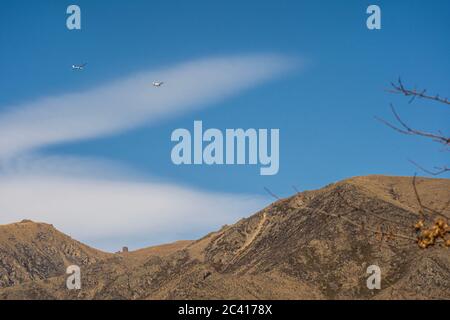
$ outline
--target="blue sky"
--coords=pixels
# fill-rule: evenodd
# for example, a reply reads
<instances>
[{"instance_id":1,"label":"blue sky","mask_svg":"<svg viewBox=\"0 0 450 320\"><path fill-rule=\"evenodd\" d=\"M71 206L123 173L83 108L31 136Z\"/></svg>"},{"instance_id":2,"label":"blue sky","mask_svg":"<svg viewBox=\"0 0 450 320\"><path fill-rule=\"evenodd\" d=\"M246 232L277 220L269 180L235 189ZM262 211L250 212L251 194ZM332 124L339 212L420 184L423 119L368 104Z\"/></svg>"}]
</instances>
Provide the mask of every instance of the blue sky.
<instances>
[{"instance_id":1,"label":"blue sky","mask_svg":"<svg viewBox=\"0 0 450 320\"><path fill-rule=\"evenodd\" d=\"M45 145L38 150L40 157L58 156L102 159L133 170L137 176L209 192L266 197L264 185L280 196L292 195L292 184L301 190L313 189L350 176L373 174L411 175L418 170L406 160L413 159L427 167L445 164L448 157L440 146L423 139L399 135L376 121L374 115L390 119L389 103L393 102L404 119L417 128L449 130L448 107L419 100L409 106L406 99L386 92L390 82L401 76L405 83L428 89L430 93L449 94L450 54L450 3L446 1L260 1L84 1L3 1L0 11L0 116L19 106L47 97L86 91L145 70L159 70L187 62L218 57L277 55L299 60L301 66L222 99L202 102L204 106L131 127L127 130L76 141ZM174 166L169 155L174 144L170 140L171 132L178 127L192 129L194 120L202 120L205 128L280 128L280 172L274 176L259 176L259 166ZM82 31L69 31L65 25L67 5L80 5L82 13ZM382 11L382 30L369 31L366 27L366 9L369 4L378 4ZM193 237L207 229L209 225L205 229L193 227L178 234L155 237L150 242L164 241L179 237ZM89 63L83 72L72 72L70 65L85 62ZM204 85L199 77L197 86Z\"/></svg>"}]
</instances>

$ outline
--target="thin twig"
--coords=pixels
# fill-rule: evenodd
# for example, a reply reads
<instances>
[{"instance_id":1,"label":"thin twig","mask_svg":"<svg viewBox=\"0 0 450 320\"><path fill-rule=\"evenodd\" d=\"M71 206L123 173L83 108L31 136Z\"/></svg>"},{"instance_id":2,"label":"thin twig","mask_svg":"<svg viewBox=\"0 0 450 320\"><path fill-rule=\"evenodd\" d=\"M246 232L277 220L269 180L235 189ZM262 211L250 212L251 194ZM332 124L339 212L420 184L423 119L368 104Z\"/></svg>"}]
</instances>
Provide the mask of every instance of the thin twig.
<instances>
[{"instance_id":1,"label":"thin twig","mask_svg":"<svg viewBox=\"0 0 450 320\"><path fill-rule=\"evenodd\" d=\"M278 200L280 200L280 197L279 197L275 194L270 191L267 187L264 187L264 189L267 193L273 197Z\"/></svg>"},{"instance_id":2,"label":"thin twig","mask_svg":"<svg viewBox=\"0 0 450 320\"><path fill-rule=\"evenodd\" d=\"M425 219L425 211L423 206L422 203L421 199L417 190L416 183L416 173L413 178L412 183L413 187L417 202L418 202L419 206L420 207L419 212L421 216L422 221L426 220Z\"/></svg>"},{"instance_id":3,"label":"thin twig","mask_svg":"<svg viewBox=\"0 0 450 320\"><path fill-rule=\"evenodd\" d=\"M355 222L350 219L345 217L342 215L333 214L320 209L316 209L305 206L303 206L300 208L314 211L312 212L316 211L325 215L341 219L356 227L360 229L367 230L375 234L378 234L382 236L382 237L387 236L391 236L395 237L409 240L416 241L417 239L406 235L395 233L388 233L383 231L379 231L361 224L359 224Z\"/></svg>"},{"instance_id":4,"label":"thin twig","mask_svg":"<svg viewBox=\"0 0 450 320\"><path fill-rule=\"evenodd\" d=\"M450 168L446 167L448 166L440 167L438 167L434 168L438 171L432 171L425 168L414 161L409 159L408 161L414 165L421 170L428 174L435 176L440 175L446 172L450 171Z\"/></svg>"},{"instance_id":5,"label":"thin twig","mask_svg":"<svg viewBox=\"0 0 450 320\"><path fill-rule=\"evenodd\" d=\"M397 84L393 83L391 83L391 85L393 89L388 92L399 94L402 94L406 96L410 96L412 97L409 102L409 104L413 102L415 98L422 98L430 100L433 100L442 103L450 105L450 101L446 98L442 98L437 95L434 96L426 94L427 90L425 89L421 91L419 91L415 89L407 89L403 84L400 78L399 78Z\"/></svg>"},{"instance_id":6,"label":"thin twig","mask_svg":"<svg viewBox=\"0 0 450 320\"><path fill-rule=\"evenodd\" d=\"M425 137L430 138L437 142L441 143L447 146L450 146L450 137L448 137L424 131L413 129L406 124L400 117L396 111L393 105L390 105L392 113L403 129L394 125L391 123L381 118L375 117L378 121L383 123L392 129L400 133L408 135L416 135Z\"/></svg>"},{"instance_id":7,"label":"thin twig","mask_svg":"<svg viewBox=\"0 0 450 320\"><path fill-rule=\"evenodd\" d=\"M347 201L345 200L347 204L347 205L356 210L361 211L365 213L381 220L395 224L402 224L403 226L407 226L405 223L401 222L395 221L391 219L386 218L377 214L367 210L363 208L354 206Z\"/></svg>"}]
</instances>

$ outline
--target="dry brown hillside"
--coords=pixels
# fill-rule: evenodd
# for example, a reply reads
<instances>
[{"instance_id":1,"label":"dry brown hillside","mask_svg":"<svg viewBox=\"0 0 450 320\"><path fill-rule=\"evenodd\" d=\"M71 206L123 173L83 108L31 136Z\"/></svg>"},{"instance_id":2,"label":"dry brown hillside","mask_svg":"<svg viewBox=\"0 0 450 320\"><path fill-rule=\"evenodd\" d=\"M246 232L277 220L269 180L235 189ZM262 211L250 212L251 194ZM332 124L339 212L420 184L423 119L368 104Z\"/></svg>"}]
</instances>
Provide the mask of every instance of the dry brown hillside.
<instances>
[{"instance_id":1,"label":"dry brown hillside","mask_svg":"<svg viewBox=\"0 0 450 320\"><path fill-rule=\"evenodd\" d=\"M20 221L22 222L0 226L0 287L12 286L30 280L36 280L50 278L61 274L67 266L74 264L85 266L95 263L99 260L108 256L109 254L96 250L74 240L68 236L56 230L52 225L41 223L37 223L27 220Z\"/></svg>"},{"instance_id":2,"label":"dry brown hillside","mask_svg":"<svg viewBox=\"0 0 450 320\"><path fill-rule=\"evenodd\" d=\"M426 249L420 249L415 241L416 235L413 226L420 216L418 203L409 177L366 176L348 179L314 191L306 191L276 202L252 216L192 242L183 242L124 254L106 255L90 249L85 254L95 260L82 264L82 290L68 291L65 287L64 270L57 268L64 264L62 256L45 254L40 264L35 261L42 256L31 249L47 246L52 242L48 237L23 240L33 244L26 255L29 265L49 265L52 272L40 272L38 277L26 276L31 268L21 267L23 275L12 282L2 282L0 292L1 299L247 299L450 299L450 251L441 241ZM423 205L436 210L442 209L450 199L450 180L417 178L417 187ZM369 290L366 285L366 268L374 263L382 269L382 290ZM8 245L8 255L2 252L2 261L22 251ZM450 216L450 208L443 210L441 216ZM0 235L0 248L4 248L3 241L10 241ZM437 217L430 213L427 217L430 223ZM21 239L16 239L16 248L20 248Z\"/></svg>"}]
</instances>

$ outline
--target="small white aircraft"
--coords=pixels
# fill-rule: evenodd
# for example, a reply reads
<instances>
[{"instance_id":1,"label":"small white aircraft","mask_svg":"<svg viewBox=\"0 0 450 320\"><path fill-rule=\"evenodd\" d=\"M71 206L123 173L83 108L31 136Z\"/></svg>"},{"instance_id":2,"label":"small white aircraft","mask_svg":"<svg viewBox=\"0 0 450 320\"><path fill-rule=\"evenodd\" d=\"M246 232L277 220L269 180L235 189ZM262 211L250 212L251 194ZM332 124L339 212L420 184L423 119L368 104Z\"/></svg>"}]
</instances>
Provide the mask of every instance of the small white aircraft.
<instances>
[{"instance_id":1,"label":"small white aircraft","mask_svg":"<svg viewBox=\"0 0 450 320\"><path fill-rule=\"evenodd\" d=\"M85 64L78 65L74 64L73 66L72 64L72 69L75 70L83 70L87 63L83 63Z\"/></svg>"},{"instance_id":2,"label":"small white aircraft","mask_svg":"<svg viewBox=\"0 0 450 320\"><path fill-rule=\"evenodd\" d=\"M155 81L151 84L155 87L161 87L164 83L165 82L159 81Z\"/></svg>"}]
</instances>

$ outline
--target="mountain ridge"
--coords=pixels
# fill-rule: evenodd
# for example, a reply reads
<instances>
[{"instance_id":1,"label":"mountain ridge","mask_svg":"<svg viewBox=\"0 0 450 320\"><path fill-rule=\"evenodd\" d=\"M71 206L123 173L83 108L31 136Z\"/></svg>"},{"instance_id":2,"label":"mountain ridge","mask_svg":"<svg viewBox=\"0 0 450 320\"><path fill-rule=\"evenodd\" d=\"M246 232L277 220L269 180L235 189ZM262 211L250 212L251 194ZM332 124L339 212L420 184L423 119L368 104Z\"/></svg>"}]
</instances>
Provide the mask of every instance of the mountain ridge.
<instances>
[{"instance_id":1,"label":"mountain ridge","mask_svg":"<svg viewBox=\"0 0 450 320\"><path fill-rule=\"evenodd\" d=\"M193 241L185 241L118 254L98 254L83 247L79 249L86 255L82 269L83 281L82 291L65 290L65 270L61 270L59 275L52 273L26 278L7 286L0 284L0 299L258 299L450 299L450 256L447 248L439 243L427 249L420 249L415 240L416 235L413 226L420 216L411 177L396 177L373 175L346 179L312 191L305 191L275 202L251 216ZM441 209L450 199L450 179L417 178L415 183L423 204ZM383 273L382 290L369 290L366 286L366 267L372 264L379 265ZM93 254L95 260L89 261L89 254ZM0 239L0 254L4 248ZM449 216L448 208L442 213Z\"/></svg>"}]
</instances>

